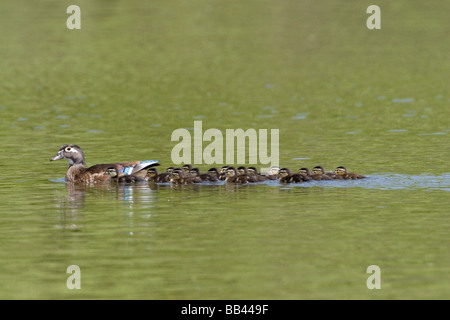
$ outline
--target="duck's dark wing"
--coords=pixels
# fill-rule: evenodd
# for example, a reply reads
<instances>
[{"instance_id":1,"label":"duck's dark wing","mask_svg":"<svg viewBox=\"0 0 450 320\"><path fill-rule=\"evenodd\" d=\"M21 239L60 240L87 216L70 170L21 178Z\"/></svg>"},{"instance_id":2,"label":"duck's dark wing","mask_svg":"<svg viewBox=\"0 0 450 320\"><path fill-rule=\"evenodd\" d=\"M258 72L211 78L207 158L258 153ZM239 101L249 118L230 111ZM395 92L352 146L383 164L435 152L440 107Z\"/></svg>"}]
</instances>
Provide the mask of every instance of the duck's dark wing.
<instances>
[{"instance_id":1,"label":"duck's dark wing","mask_svg":"<svg viewBox=\"0 0 450 320\"><path fill-rule=\"evenodd\" d=\"M146 160L142 161L126 162L115 164L118 166L119 176L135 174L134 175L145 177L146 173L143 169L147 169L151 167L158 166L160 165L158 160Z\"/></svg>"}]
</instances>

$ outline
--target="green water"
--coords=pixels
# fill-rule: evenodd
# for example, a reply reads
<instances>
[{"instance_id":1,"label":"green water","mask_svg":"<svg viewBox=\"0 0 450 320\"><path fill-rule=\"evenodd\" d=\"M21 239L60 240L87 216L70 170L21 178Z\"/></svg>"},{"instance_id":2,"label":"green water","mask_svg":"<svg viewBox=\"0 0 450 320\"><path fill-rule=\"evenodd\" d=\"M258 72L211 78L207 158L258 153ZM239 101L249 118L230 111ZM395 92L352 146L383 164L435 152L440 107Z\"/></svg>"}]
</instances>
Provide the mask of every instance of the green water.
<instances>
[{"instance_id":1,"label":"green water","mask_svg":"<svg viewBox=\"0 0 450 320\"><path fill-rule=\"evenodd\" d=\"M449 3L440 1L376 1L381 9L381 30L366 29L366 10L372 1L126 1L76 1L81 9L81 30L66 29L67 8L73 1L44 1L0 2L0 299L367 299L446 299L450 298L449 209L450 173L449 70ZM49 162L62 144L75 143L83 148L88 164L120 161L158 159L164 168L171 165L172 133L176 128L193 128L195 120L202 120L204 129L280 129L280 165L296 169L320 164L330 171L340 164L370 177L365 181L282 185L275 182L249 186L199 185L182 187L137 185L80 188L63 183L67 161ZM368 290L366 268L377 264L381 271L381 290ZM81 289L68 290L66 268L77 264L81 271ZM204 171L211 166L198 165Z\"/></svg>"}]
</instances>

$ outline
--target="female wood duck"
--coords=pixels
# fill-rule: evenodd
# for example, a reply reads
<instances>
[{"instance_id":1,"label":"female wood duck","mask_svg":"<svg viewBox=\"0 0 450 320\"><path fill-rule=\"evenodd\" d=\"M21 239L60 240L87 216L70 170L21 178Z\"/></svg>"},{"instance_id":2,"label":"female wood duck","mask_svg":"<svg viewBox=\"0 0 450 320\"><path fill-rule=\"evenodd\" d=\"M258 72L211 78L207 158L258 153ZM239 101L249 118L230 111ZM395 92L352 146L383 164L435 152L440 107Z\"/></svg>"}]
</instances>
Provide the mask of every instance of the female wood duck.
<instances>
[{"instance_id":1,"label":"female wood duck","mask_svg":"<svg viewBox=\"0 0 450 320\"><path fill-rule=\"evenodd\" d=\"M359 179L366 178L365 176L360 174L354 173L348 173L346 167L340 166L335 169L335 174L347 180L350 179L354 180L355 179Z\"/></svg>"},{"instance_id":2,"label":"female wood duck","mask_svg":"<svg viewBox=\"0 0 450 320\"><path fill-rule=\"evenodd\" d=\"M79 146L71 144L66 144L61 147L58 152L50 161L54 161L62 159L67 159L69 163L69 169L67 170L65 179L68 182L80 184L88 184L103 183L111 181L112 176L109 174L105 174L108 169L113 168L117 168L117 177L127 176L132 174L137 177L144 177L147 173L145 169L159 165L159 161L155 160L138 161L107 164L98 164L90 167L86 167L86 163L83 151Z\"/></svg>"}]
</instances>

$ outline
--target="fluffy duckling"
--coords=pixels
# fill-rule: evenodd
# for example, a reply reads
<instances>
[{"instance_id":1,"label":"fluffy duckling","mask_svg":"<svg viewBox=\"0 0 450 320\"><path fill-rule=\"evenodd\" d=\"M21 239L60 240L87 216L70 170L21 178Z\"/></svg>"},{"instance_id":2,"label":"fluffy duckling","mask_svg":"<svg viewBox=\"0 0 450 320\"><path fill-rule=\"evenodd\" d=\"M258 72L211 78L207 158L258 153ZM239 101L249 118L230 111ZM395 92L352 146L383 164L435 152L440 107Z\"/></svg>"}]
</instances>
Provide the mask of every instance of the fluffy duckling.
<instances>
[{"instance_id":1,"label":"fluffy duckling","mask_svg":"<svg viewBox=\"0 0 450 320\"><path fill-rule=\"evenodd\" d=\"M254 175L250 175L246 167L245 166L241 166L237 168L238 177L239 176L247 176L247 182L251 183L258 182L257 177Z\"/></svg>"},{"instance_id":2,"label":"fluffy duckling","mask_svg":"<svg viewBox=\"0 0 450 320\"><path fill-rule=\"evenodd\" d=\"M185 176L189 177L190 176L190 172L192 169L193 168L191 164L186 164L182 166L182 170L184 171L185 175Z\"/></svg>"},{"instance_id":3,"label":"fluffy duckling","mask_svg":"<svg viewBox=\"0 0 450 320\"><path fill-rule=\"evenodd\" d=\"M210 177L209 174L205 173L201 173L199 169L197 168L192 168L190 171L190 176L195 184L196 183L197 183L205 181L209 181Z\"/></svg>"},{"instance_id":4,"label":"fluffy duckling","mask_svg":"<svg viewBox=\"0 0 450 320\"><path fill-rule=\"evenodd\" d=\"M316 166L315 168L314 166L312 173L310 177L314 180L332 180L332 178L326 174L324 168L321 166Z\"/></svg>"},{"instance_id":5,"label":"fluffy duckling","mask_svg":"<svg viewBox=\"0 0 450 320\"><path fill-rule=\"evenodd\" d=\"M222 166L219 172L219 180L226 180L227 176L227 169L230 167L226 165L224 166Z\"/></svg>"},{"instance_id":6,"label":"fluffy duckling","mask_svg":"<svg viewBox=\"0 0 450 320\"><path fill-rule=\"evenodd\" d=\"M296 183L309 181L312 179L301 174L297 173L292 174L289 168L281 168L279 172L279 182L282 183Z\"/></svg>"},{"instance_id":7,"label":"fluffy duckling","mask_svg":"<svg viewBox=\"0 0 450 320\"><path fill-rule=\"evenodd\" d=\"M282 183L289 183L293 182L292 174L291 173L290 169L286 168L281 168L279 171L279 182Z\"/></svg>"},{"instance_id":8,"label":"fluffy duckling","mask_svg":"<svg viewBox=\"0 0 450 320\"><path fill-rule=\"evenodd\" d=\"M211 168L208 170L209 180L209 181L214 182L219 180L219 171L215 168Z\"/></svg>"},{"instance_id":9,"label":"fluffy duckling","mask_svg":"<svg viewBox=\"0 0 450 320\"><path fill-rule=\"evenodd\" d=\"M225 181L228 183L246 184L249 182L248 179L248 175L243 174L241 175L238 174L237 170L233 167L228 167L226 173L226 177Z\"/></svg>"},{"instance_id":10,"label":"fluffy duckling","mask_svg":"<svg viewBox=\"0 0 450 320\"><path fill-rule=\"evenodd\" d=\"M247 170L247 172L249 176L253 176L257 182L267 181L266 180L268 179L267 176L261 175L258 171L256 167L248 167Z\"/></svg>"},{"instance_id":11,"label":"fluffy duckling","mask_svg":"<svg viewBox=\"0 0 450 320\"><path fill-rule=\"evenodd\" d=\"M104 174L105 176L109 176L109 178L111 182L124 183L133 183L141 181L145 181L145 179L135 175L125 175L119 176L119 172L117 168L115 167L111 167L105 170Z\"/></svg>"},{"instance_id":12,"label":"fluffy duckling","mask_svg":"<svg viewBox=\"0 0 450 320\"><path fill-rule=\"evenodd\" d=\"M179 185L192 184L193 182L191 177L186 176L185 171L184 169L176 168L175 168L171 174L170 182L175 185Z\"/></svg>"},{"instance_id":13,"label":"fluffy duckling","mask_svg":"<svg viewBox=\"0 0 450 320\"><path fill-rule=\"evenodd\" d=\"M271 166L266 176L268 180L277 180L279 179L279 175L280 167L278 166Z\"/></svg>"},{"instance_id":14,"label":"fluffy duckling","mask_svg":"<svg viewBox=\"0 0 450 320\"><path fill-rule=\"evenodd\" d=\"M336 168L334 173L339 176L346 180L351 179L361 179L366 178L365 176L360 174L354 173L348 173L347 168L343 166L340 166Z\"/></svg>"},{"instance_id":15,"label":"fluffy duckling","mask_svg":"<svg viewBox=\"0 0 450 320\"><path fill-rule=\"evenodd\" d=\"M312 176L308 168L300 168L297 173L302 181L309 181L313 180L311 176Z\"/></svg>"}]
</instances>

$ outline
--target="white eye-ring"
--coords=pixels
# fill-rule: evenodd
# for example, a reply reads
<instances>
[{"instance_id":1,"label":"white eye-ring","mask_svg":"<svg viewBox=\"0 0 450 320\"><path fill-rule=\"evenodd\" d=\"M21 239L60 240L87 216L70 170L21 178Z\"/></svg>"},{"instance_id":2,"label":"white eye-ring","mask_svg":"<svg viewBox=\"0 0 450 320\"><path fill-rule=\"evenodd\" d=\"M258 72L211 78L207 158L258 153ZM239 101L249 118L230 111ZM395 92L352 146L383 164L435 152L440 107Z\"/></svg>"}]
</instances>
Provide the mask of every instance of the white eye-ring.
<instances>
[{"instance_id":1,"label":"white eye-ring","mask_svg":"<svg viewBox=\"0 0 450 320\"><path fill-rule=\"evenodd\" d=\"M70 147L66 147L65 150L67 152L76 152L78 151L74 148Z\"/></svg>"}]
</instances>

